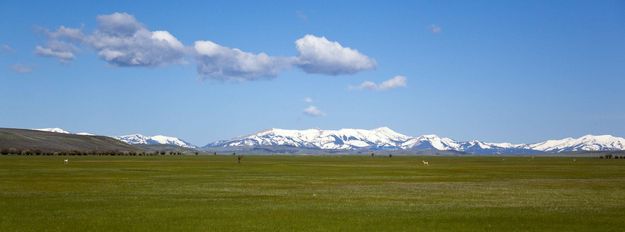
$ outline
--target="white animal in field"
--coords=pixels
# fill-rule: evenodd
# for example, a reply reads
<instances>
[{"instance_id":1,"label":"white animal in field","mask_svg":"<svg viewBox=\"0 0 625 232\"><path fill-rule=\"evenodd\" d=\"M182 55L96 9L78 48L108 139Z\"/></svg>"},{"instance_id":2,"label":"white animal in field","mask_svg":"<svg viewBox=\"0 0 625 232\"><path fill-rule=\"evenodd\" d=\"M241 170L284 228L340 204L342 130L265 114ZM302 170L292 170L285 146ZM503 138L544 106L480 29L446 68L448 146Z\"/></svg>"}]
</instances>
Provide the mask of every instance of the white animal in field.
<instances>
[{"instance_id":1,"label":"white animal in field","mask_svg":"<svg viewBox=\"0 0 625 232\"><path fill-rule=\"evenodd\" d=\"M422 160L423 165L428 166L429 166L429 162L427 161Z\"/></svg>"},{"instance_id":2,"label":"white animal in field","mask_svg":"<svg viewBox=\"0 0 625 232\"><path fill-rule=\"evenodd\" d=\"M64 164L68 164L69 162L69 160L68 159L64 159Z\"/></svg>"}]
</instances>

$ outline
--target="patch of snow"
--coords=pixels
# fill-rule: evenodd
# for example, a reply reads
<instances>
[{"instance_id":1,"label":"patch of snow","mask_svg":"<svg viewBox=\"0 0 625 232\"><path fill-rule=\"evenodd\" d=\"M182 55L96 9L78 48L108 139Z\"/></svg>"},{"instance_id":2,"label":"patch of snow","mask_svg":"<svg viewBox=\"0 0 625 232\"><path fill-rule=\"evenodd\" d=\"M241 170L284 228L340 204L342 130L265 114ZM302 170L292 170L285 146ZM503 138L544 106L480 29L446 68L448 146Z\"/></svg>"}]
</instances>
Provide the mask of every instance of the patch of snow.
<instances>
[{"instance_id":1,"label":"patch of snow","mask_svg":"<svg viewBox=\"0 0 625 232\"><path fill-rule=\"evenodd\" d=\"M43 131L58 133L69 134L71 133L67 131L60 128L42 128L38 129L34 129L34 130Z\"/></svg>"},{"instance_id":2,"label":"patch of snow","mask_svg":"<svg viewBox=\"0 0 625 232\"><path fill-rule=\"evenodd\" d=\"M93 134L85 132L80 132L75 134L80 135L85 135L92 136L96 134Z\"/></svg>"}]
</instances>

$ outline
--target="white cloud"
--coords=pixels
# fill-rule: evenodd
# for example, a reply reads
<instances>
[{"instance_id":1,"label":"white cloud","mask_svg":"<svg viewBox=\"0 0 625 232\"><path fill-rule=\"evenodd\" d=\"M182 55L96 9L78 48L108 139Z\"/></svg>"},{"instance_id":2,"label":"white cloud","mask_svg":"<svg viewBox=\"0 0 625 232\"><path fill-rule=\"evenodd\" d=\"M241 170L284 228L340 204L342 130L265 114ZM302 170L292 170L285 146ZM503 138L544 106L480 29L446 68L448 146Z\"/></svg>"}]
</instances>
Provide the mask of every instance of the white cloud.
<instances>
[{"instance_id":1,"label":"white cloud","mask_svg":"<svg viewBox=\"0 0 625 232\"><path fill-rule=\"evenodd\" d=\"M134 35L138 31L145 30L145 27L135 19L135 17L131 15L124 12L120 13L116 12L108 15L101 15L97 16L96 20L98 21L98 30L102 33L113 35L121 37L126 37Z\"/></svg>"},{"instance_id":2,"label":"white cloud","mask_svg":"<svg viewBox=\"0 0 625 232\"><path fill-rule=\"evenodd\" d=\"M317 73L330 75L351 74L358 72L375 68L376 64L374 60L362 54L358 51L348 47L344 47L339 43L334 41L330 41L324 37L319 37L312 35L307 35L294 42L299 53L297 65L308 73Z\"/></svg>"},{"instance_id":3,"label":"white cloud","mask_svg":"<svg viewBox=\"0 0 625 232\"><path fill-rule=\"evenodd\" d=\"M180 62L185 55L186 50L183 44L167 31L150 31L135 19L133 16L126 13L113 13L113 14L97 16L98 26L94 32L88 35L84 35L80 29L73 28L69 28L62 26L54 32L46 31L48 40L45 46L36 46L36 53L42 56L55 57L62 61L69 61L74 59L77 49L76 45L86 45L94 49L100 57L109 63L118 66L157 66L165 64Z\"/></svg>"},{"instance_id":4,"label":"white cloud","mask_svg":"<svg viewBox=\"0 0 625 232\"><path fill-rule=\"evenodd\" d=\"M78 41L82 41L84 39L84 35L81 30L82 29L75 28L71 28L63 26L61 26L55 31L46 31L46 35L50 38L60 40Z\"/></svg>"},{"instance_id":5,"label":"white cloud","mask_svg":"<svg viewBox=\"0 0 625 232\"><path fill-rule=\"evenodd\" d=\"M377 90L388 90L396 88L403 87L407 86L407 81L406 77L399 75L387 80L386 80L379 84L376 83L371 81L365 81L360 84L356 86L351 86L348 88L352 89L356 89Z\"/></svg>"},{"instance_id":6,"label":"white cloud","mask_svg":"<svg viewBox=\"0 0 625 232\"><path fill-rule=\"evenodd\" d=\"M312 105L304 109L303 113L306 115L314 117L321 117L326 115L325 113L320 110L315 106L312 106Z\"/></svg>"},{"instance_id":7,"label":"white cloud","mask_svg":"<svg viewBox=\"0 0 625 232\"><path fill-rule=\"evenodd\" d=\"M96 31L86 39L87 43L97 51L99 56L109 63L118 66L156 66L173 63L181 62L186 52L184 45L175 37L167 31L150 31L135 19L133 16L126 13L115 13L108 15L101 15L97 17L98 27Z\"/></svg>"},{"instance_id":8,"label":"white cloud","mask_svg":"<svg viewBox=\"0 0 625 232\"><path fill-rule=\"evenodd\" d=\"M60 26L57 30L53 31L43 30L43 32L47 38L47 43L43 46L39 45L35 47L35 54L40 56L57 58L60 62L67 62L73 60L75 57L75 53L78 49L74 44L80 44L85 38L83 34L80 29L74 28L69 28L64 26Z\"/></svg>"},{"instance_id":9,"label":"white cloud","mask_svg":"<svg viewBox=\"0 0 625 232\"><path fill-rule=\"evenodd\" d=\"M406 77L399 75L385 81L378 85L379 89L382 90L386 90L395 88L404 87L407 85L407 81Z\"/></svg>"},{"instance_id":10,"label":"white cloud","mask_svg":"<svg viewBox=\"0 0 625 232\"><path fill-rule=\"evenodd\" d=\"M222 80L235 80L239 81L248 80L253 80L263 78L269 78L277 76L279 72L291 66L293 58L273 57L263 53L255 54L242 51L236 48L231 48L225 47L210 41L196 41L194 48L198 65L197 70L200 75L206 78Z\"/></svg>"},{"instance_id":11,"label":"white cloud","mask_svg":"<svg viewBox=\"0 0 625 232\"><path fill-rule=\"evenodd\" d=\"M66 46L61 44L53 45L51 45L56 43L51 43L53 44L49 44L45 47L40 46L36 46L35 51L36 54L41 56L48 57L52 57L56 58L60 61L65 62L72 60L75 58L74 51L75 50L70 47L72 46Z\"/></svg>"},{"instance_id":12,"label":"white cloud","mask_svg":"<svg viewBox=\"0 0 625 232\"><path fill-rule=\"evenodd\" d=\"M184 63L184 59L190 56L194 56L197 66L198 75L205 79L244 81L275 77L281 72L291 67L297 67L308 73L314 73L332 75L351 74L375 68L376 64L374 60L349 47L344 47L337 42L312 35L307 35L295 41L298 56L281 57L269 55L263 52L257 53L246 52L239 49L223 46L208 40L196 40L193 46L186 46L168 31L162 30L151 31L130 14L117 12L112 14L96 16L98 24L94 32L84 34L82 29L61 26L55 31L44 30L47 38L46 44L36 46L35 53L41 56L53 57L63 62L67 62L73 60L80 48L88 48L94 50L100 58L112 65L125 67L129 66L146 67L152 67L178 63Z\"/></svg>"},{"instance_id":13,"label":"white cloud","mask_svg":"<svg viewBox=\"0 0 625 232\"><path fill-rule=\"evenodd\" d=\"M375 68L375 61L353 49L344 47L337 42L328 41L325 37L318 37L311 35L306 35L296 41L296 46L299 52L299 56L295 57L276 57L261 53L256 54L242 51L239 49L222 46L211 41L196 41L194 48L198 65L198 73L202 76L210 79L229 80L252 80L275 77L282 71L294 65L309 73L318 73L331 75L350 74L360 71Z\"/></svg>"},{"instance_id":14,"label":"white cloud","mask_svg":"<svg viewBox=\"0 0 625 232\"><path fill-rule=\"evenodd\" d=\"M310 97L305 97L304 100L304 102L308 103L312 103L313 101L314 100Z\"/></svg>"},{"instance_id":15,"label":"white cloud","mask_svg":"<svg viewBox=\"0 0 625 232\"><path fill-rule=\"evenodd\" d=\"M11 68L14 72L19 73L29 73L33 71L33 68L31 66L20 64L15 64L11 66Z\"/></svg>"},{"instance_id":16,"label":"white cloud","mask_svg":"<svg viewBox=\"0 0 625 232\"><path fill-rule=\"evenodd\" d=\"M430 30L433 34L437 34L442 32L442 28L440 26L433 24L431 25L430 26Z\"/></svg>"}]
</instances>

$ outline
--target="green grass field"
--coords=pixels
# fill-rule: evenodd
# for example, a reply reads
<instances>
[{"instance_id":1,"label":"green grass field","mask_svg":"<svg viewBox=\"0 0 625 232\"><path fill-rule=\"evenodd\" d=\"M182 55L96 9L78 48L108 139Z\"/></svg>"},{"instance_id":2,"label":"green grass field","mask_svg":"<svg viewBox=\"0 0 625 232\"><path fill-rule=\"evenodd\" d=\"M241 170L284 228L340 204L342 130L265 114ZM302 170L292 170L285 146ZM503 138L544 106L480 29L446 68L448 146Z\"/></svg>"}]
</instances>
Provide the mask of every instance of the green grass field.
<instances>
[{"instance_id":1,"label":"green grass field","mask_svg":"<svg viewBox=\"0 0 625 232\"><path fill-rule=\"evenodd\" d=\"M489 157L414 157L372 158L364 156L246 156L239 165L234 156L87 157L34 157L0 156L0 231L264 231L623 231L625 227L625 160L604 160L596 158L571 158ZM431 163L426 167L420 163L424 159ZM62 164L65 158L71 159L68 165Z\"/></svg>"}]
</instances>

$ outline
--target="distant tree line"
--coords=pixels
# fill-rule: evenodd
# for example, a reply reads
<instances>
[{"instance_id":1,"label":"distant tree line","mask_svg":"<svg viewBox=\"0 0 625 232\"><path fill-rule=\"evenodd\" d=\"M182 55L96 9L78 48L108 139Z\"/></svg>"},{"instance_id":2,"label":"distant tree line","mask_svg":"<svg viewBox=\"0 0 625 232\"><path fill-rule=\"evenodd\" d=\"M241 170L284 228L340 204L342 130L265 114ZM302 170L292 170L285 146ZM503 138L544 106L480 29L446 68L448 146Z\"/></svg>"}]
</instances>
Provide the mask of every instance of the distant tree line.
<instances>
[{"instance_id":1,"label":"distant tree line","mask_svg":"<svg viewBox=\"0 0 625 232\"><path fill-rule=\"evenodd\" d=\"M625 159L625 155L621 155L621 156L614 154L608 154L604 155L598 157L601 159Z\"/></svg>"},{"instance_id":2,"label":"distant tree line","mask_svg":"<svg viewBox=\"0 0 625 232\"><path fill-rule=\"evenodd\" d=\"M183 152L168 151L170 152L162 151L145 152L123 151L72 151L50 152L45 152L38 149L28 149L24 150L12 148L6 149L0 149L0 155L16 155L39 156L89 156L87 155L96 156L147 156L170 155L183 155Z\"/></svg>"}]
</instances>

